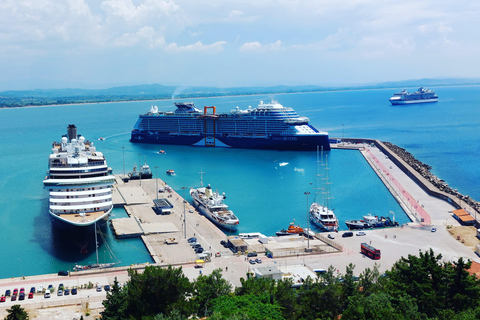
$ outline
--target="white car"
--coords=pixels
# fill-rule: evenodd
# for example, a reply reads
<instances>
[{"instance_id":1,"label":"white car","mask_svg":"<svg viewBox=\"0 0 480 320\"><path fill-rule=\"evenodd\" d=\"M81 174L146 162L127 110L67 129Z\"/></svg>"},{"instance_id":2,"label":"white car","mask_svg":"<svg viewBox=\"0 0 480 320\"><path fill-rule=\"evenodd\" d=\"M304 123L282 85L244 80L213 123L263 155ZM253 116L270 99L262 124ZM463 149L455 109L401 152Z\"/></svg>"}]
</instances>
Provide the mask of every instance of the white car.
<instances>
[{"instance_id":1,"label":"white car","mask_svg":"<svg viewBox=\"0 0 480 320\"><path fill-rule=\"evenodd\" d=\"M360 231L356 233L356 236L364 236L367 234L363 231Z\"/></svg>"}]
</instances>

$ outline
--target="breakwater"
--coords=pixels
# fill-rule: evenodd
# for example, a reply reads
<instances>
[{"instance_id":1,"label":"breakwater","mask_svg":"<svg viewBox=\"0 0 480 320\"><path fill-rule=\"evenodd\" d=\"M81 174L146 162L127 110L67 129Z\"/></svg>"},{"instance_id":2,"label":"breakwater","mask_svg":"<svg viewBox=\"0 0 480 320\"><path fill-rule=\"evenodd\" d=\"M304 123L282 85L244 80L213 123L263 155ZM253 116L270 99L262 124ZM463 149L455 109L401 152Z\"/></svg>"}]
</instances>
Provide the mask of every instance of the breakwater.
<instances>
[{"instance_id":1,"label":"breakwater","mask_svg":"<svg viewBox=\"0 0 480 320\"><path fill-rule=\"evenodd\" d=\"M450 203L457 208L462 208L467 209L471 215L476 213L480 213L480 203L471 198L470 196L461 194L458 190L450 187L444 180L440 179L430 172L431 166L416 159L413 155L403 148L389 142L383 142L373 139L349 138L344 138L343 141L351 144L364 143L374 145L388 155L394 163L429 194L444 200Z\"/></svg>"}]
</instances>

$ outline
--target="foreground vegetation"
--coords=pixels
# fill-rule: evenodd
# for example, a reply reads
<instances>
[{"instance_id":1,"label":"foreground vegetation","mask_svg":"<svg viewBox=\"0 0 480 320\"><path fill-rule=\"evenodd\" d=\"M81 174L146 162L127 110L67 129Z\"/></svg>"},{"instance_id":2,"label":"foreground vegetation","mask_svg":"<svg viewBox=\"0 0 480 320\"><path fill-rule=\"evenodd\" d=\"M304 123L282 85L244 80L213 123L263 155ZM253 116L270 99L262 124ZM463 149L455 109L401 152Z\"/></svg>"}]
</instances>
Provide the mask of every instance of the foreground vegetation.
<instances>
[{"instance_id":1,"label":"foreground vegetation","mask_svg":"<svg viewBox=\"0 0 480 320\"><path fill-rule=\"evenodd\" d=\"M442 255L437 255L431 250L427 252L420 252L418 257L411 255L396 262L390 271L380 276L377 268L364 270L358 278L354 276L354 265L349 265L343 275L339 274L331 267L325 274L315 279L307 278L301 288L293 289L291 280L278 281L253 278L241 279L242 285L234 290L222 276L220 270L216 270L210 275L200 275L192 284L183 273L182 269L149 267L142 274L129 270L131 281L121 289L116 281L104 304L105 309L102 313L102 319L179 319L208 317L210 319L338 319L341 314L341 319L480 319L480 281L467 272L471 263L461 259L452 263L442 262Z\"/></svg>"},{"instance_id":2,"label":"foreground vegetation","mask_svg":"<svg viewBox=\"0 0 480 320\"><path fill-rule=\"evenodd\" d=\"M349 264L344 274L338 274L332 266L326 273L314 279L307 278L300 288L293 289L291 280L278 281L253 278L241 279L241 286L233 289L229 282L222 278L221 270L216 270L209 275L201 275L191 283L180 268L147 266L142 274L129 269L130 281L121 288L116 280L103 305L102 319L183 320L207 317L212 320L223 319L352 319L422 319L459 320L480 319L480 281L473 275L469 274L470 261L465 262L462 258L455 262L442 262L442 255L435 255L431 248L428 252L420 252L418 257L411 255L396 262L392 268L384 274L379 274L377 267L364 270L359 277L354 277L354 266ZM7 319L27 319L19 306L14 306L11 311L20 317L7 317Z\"/></svg>"}]
</instances>

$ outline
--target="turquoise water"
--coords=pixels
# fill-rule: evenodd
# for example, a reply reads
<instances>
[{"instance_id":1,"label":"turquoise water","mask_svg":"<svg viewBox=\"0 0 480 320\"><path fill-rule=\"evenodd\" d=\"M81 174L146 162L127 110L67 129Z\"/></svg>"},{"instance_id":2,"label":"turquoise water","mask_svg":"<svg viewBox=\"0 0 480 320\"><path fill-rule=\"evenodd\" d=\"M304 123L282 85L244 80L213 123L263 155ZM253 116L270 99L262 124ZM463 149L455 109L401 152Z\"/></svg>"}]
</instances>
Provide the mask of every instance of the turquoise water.
<instances>
[{"instance_id":1,"label":"turquoise water","mask_svg":"<svg viewBox=\"0 0 480 320\"><path fill-rule=\"evenodd\" d=\"M181 187L197 187L200 183L200 171L205 172L203 181L227 195L226 202L241 220L238 232L260 232L270 235L294 221L305 226L307 222L307 200L304 192L310 191L309 204L313 201L316 167L316 152L271 151L132 144L128 141L130 132L140 113L147 112L154 103L160 109L171 110L172 101L156 101L60 106L34 108L0 109L0 144L1 150L0 185L1 199L0 239L2 256L0 264L0 278L56 272L61 269L69 269L75 262L86 264L95 260L94 240L69 238L52 230L47 210L47 192L43 190L42 182L47 170L47 160L52 142L59 140L69 124L75 124L80 134L95 142L98 149L104 153L115 174L123 174L123 164L128 173L136 163L146 161L157 175L182 195ZM228 111L236 107L245 108L275 98L283 105L293 107L300 115L309 117L315 127L329 131L331 137L355 137L374 138L394 143L405 148L418 159L433 166L432 172L463 193L480 200L479 172L476 161L479 157L480 86L434 87L440 98L440 103L408 106L390 106L388 99L397 89L372 90L260 96L251 96L191 99L199 107L216 105L218 112ZM358 151L332 150L328 155L330 181L335 211L341 222L341 228L346 229L343 220L359 218L370 211L376 215L388 215L389 211L395 212L397 222L408 222L407 217ZM107 231L106 241L122 265L150 262L147 251L139 239L117 240ZM103 243L98 251L101 262L113 259ZM177 176L166 176L166 169L174 169ZM126 214L117 208L113 214L118 217ZM158 149L164 149L167 155L158 155ZM98 141L98 137L105 137L106 141ZM87 248L87 253L81 253L83 247Z\"/></svg>"}]
</instances>

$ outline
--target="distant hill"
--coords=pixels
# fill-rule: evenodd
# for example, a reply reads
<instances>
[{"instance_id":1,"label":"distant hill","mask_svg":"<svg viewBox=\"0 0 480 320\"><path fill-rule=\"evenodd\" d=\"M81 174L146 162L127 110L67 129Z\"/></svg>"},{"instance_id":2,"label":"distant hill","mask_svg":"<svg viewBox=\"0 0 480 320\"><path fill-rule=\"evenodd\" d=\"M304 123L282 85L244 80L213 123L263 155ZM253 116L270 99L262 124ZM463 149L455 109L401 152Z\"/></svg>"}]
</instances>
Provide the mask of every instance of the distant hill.
<instances>
[{"instance_id":1,"label":"distant hill","mask_svg":"<svg viewBox=\"0 0 480 320\"><path fill-rule=\"evenodd\" d=\"M296 86L250 87L219 88L215 87L199 87L165 86L157 84L141 85L116 87L105 89L56 89L16 90L0 92L0 107L16 107L61 104L86 103L152 100L179 98L188 98L239 95L272 94L302 92L334 91L339 90L385 88L399 88L429 86L463 85L468 84L480 84L480 79L451 79L422 79L391 82L385 82L377 84L363 85L339 86L333 87L310 85Z\"/></svg>"}]
</instances>

